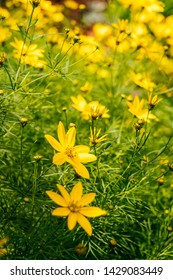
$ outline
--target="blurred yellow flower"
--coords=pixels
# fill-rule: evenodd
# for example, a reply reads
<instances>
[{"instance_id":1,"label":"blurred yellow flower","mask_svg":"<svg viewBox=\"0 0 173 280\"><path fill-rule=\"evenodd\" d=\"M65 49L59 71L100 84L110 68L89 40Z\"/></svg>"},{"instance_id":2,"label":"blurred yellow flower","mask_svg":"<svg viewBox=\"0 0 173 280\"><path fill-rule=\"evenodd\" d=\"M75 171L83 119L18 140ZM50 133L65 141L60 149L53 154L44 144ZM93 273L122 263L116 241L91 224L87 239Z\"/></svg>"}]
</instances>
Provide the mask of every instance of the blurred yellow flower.
<instances>
[{"instance_id":1,"label":"blurred yellow flower","mask_svg":"<svg viewBox=\"0 0 173 280\"><path fill-rule=\"evenodd\" d=\"M45 135L45 137L49 143L58 153L56 153L53 157L53 163L59 165L61 165L67 162L71 164L75 170L80 176L88 179L89 177L89 173L87 169L82 163L87 163L95 161L98 158L94 155L89 153L90 149L89 147L84 145L79 145L75 146L76 129L74 126L69 128L69 130L65 134L65 129L63 123L59 122L57 131L59 142L53 137L50 135Z\"/></svg>"},{"instance_id":2,"label":"blurred yellow flower","mask_svg":"<svg viewBox=\"0 0 173 280\"><path fill-rule=\"evenodd\" d=\"M127 34L128 34L132 31L130 31L130 27L129 24L128 19L118 19L118 23L117 24L113 23L112 25L113 29L114 27L116 31L119 31L119 33L123 33L123 32Z\"/></svg>"},{"instance_id":3,"label":"blurred yellow flower","mask_svg":"<svg viewBox=\"0 0 173 280\"><path fill-rule=\"evenodd\" d=\"M143 98L140 102L138 95L137 97L136 95L133 101L134 102L127 101L127 104L129 108L129 112L130 112L136 117L139 119L144 121L147 122L151 119L153 119L157 120L157 117L150 112L149 109L145 109L143 108L144 104L144 100Z\"/></svg>"},{"instance_id":4,"label":"blurred yellow flower","mask_svg":"<svg viewBox=\"0 0 173 280\"><path fill-rule=\"evenodd\" d=\"M65 0L64 3L64 5L68 8L73 10L77 10L79 6L77 2L73 0Z\"/></svg>"},{"instance_id":5,"label":"blurred yellow flower","mask_svg":"<svg viewBox=\"0 0 173 280\"><path fill-rule=\"evenodd\" d=\"M152 82L148 74L144 73L139 73L131 72L130 75L131 80L137 85L149 91L153 91L153 90L156 86L156 84Z\"/></svg>"},{"instance_id":6,"label":"blurred yellow flower","mask_svg":"<svg viewBox=\"0 0 173 280\"><path fill-rule=\"evenodd\" d=\"M0 67L3 66L4 63L6 59L6 54L4 53L0 53Z\"/></svg>"},{"instance_id":7,"label":"blurred yellow flower","mask_svg":"<svg viewBox=\"0 0 173 280\"><path fill-rule=\"evenodd\" d=\"M3 248L1 248L1 247L7 243L9 239L7 238L9 237L5 237L1 239L0 238L0 256L4 255L4 254L8 253L8 250Z\"/></svg>"},{"instance_id":8,"label":"blurred yellow flower","mask_svg":"<svg viewBox=\"0 0 173 280\"><path fill-rule=\"evenodd\" d=\"M92 88L93 87L92 84L87 81L81 88L80 86L80 90L85 93L89 92Z\"/></svg>"},{"instance_id":9,"label":"blurred yellow flower","mask_svg":"<svg viewBox=\"0 0 173 280\"><path fill-rule=\"evenodd\" d=\"M96 194L94 193L89 193L82 196L83 191L81 182L78 182L73 188L70 194L67 191L64 186L57 184L58 190L60 191L61 195L58 194L52 191L46 191L47 195L57 204L62 207L59 207L52 211L52 215L61 217L63 216L67 216L68 218L67 222L68 228L69 230L73 230L77 223L84 229L86 233L90 236L92 235L92 227L90 223L86 217L97 217L101 216L106 215L106 211L101 209L98 207L94 207L86 206L94 200Z\"/></svg>"},{"instance_id":10,"label":"blurred yellow flower","mask_svg":"<svg viewBox=\"0 0 173 280\"><path fill-rule=\"evenodd\" d=\"M0 35L1 33L0 38L0 43L5 43L10 36L11 36L11 32L10 32L9 28L5 27L1 27L0 25Z\"/></svg>"},{"instance_id":11,"label":"blurred yellow flower","mask_svg":"<svg viewBox=\"0 0 173 280\"><path fill-rule=\"evenodd\" d=\"M93 30L94 34L99 41L103 40L110 36L112 33L112 27L109 25L108 25L101 23L96 23L95 25L94 23Z\"/></svg>"},{"instance_id":12,"label":"blurred yellow flower","mask_svg":"<svg viewBox=\"0 0 173 280\"><path fill-rule=\"evenodd\" d=\"M90 119L94 120L102 118L108 118L111 116L108 113L109 110L103 105L101 104L97 101L93 101L89 102L84 108L84 111L82 113L82 118L86 120Z\"/></svg>"},{"instance_id":13,"label":"blurred yellow flower","mask_svg":"<svg viewBox=\"0 0 173 280\"><path fill-rule=\"evenodd\" d=\"M123 4L126 7L130 7L130 9L135 10L141 11L145 11L149 13L163 12L164 10L164 3L162 1L156 0L140 0L136 1L132 0L119 0L119 2Z\"/></svg>"},{"instance_id":14,"label":"blurred yellow flower","mask_svg":"<svg viewBox=\"0 0 173 280\"><path fill-rule=\"evenodd\" d=\"M18 38L14 38L15 42L11 42L10 44L15 48L14 53L14 57L20 60L22 64L26 64L31 65L38 68L43 68L44 66L44 61L41 61L40 59L41 57L42 59L44 50L38 48L36 44L30 44L32 45L23 44L25 43L21 40L16 39Z\"/></svg>"},{"instance_id":15,"label":"blurred yellow flower","mask_svg":"<svg viewBox=\"0 0 173 280\"><path fill-rule=\"evenodd\" d=\"M86 101L81 95L76 96L78 97L71 96L71 98L73 102L72 106L76 109L82 113L82 118L86 120L91 119L95 120L101 118L109 118L110 116L108 113L109 110L103 105L102 105L97 101L92 101L88 103Z\"/></svg>"},{"instance_id":16,"label":"blurred yellow flower","mask_svg":"<svg viewBox=\"0 0 173 280\"><path fill-rule=\"evenodd\" d=\"M87 103L85 99L80 95L76 96L78 97L71 96L71 98L73 102L72 106L77 110L81 112L83 111Z\"/></svg>"},{"instance_id":17,"label":"blurred yellow flower","mask_svg":"<svg viewBox=\"0 0 173 280\"><path fill-rule=\"evenodd\" d=\"M163 99L159 98L158 99L158 95L154 95L154 97L152 93L149 93L148 98L149 111L150 110L151 110Z\"/></svg>"},{"instance_id":18,"label":"blurred yellow flower","mask_svg":"<svg viewBox=\"0 0 173 280\"><path fill-rule=\"evenodd\" d=\"M10 16L10 14L8 10L4 8L0 7L0 19L8 19Z\"/></svg>"}]
</instances>

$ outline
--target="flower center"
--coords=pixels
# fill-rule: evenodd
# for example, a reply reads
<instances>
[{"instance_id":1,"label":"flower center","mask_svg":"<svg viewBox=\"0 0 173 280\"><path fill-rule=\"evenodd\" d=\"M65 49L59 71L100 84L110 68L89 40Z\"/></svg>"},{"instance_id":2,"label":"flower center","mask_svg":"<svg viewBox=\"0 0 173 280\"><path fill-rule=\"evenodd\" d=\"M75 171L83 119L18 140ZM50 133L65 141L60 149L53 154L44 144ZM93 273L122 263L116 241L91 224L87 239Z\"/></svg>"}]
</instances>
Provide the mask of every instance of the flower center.
<instances>
[{"instance_id":1,"label":"flower center","mask_svg":"<svg viewBox=\"0 0 173 280\"><path fill-rule=\"evenodd\" d=\"M72 212L78 212L80 207L75 203L73 202L71 202L69 206L69 210Z\"/></svg>"},{"instance_id":2,"label":"flower center","mask_svg":"<svg viewBox=\"0 0 173 280\"><path fill-rule=\"evenodd\" d=\"M91 110L90 113L92 119L94 120L98 119L102 117L103 114L102 110L103 111L99 105L95 106L91 106Z\"/></svg>"},{"instance_id":3,"label":"flower center","mask_svg":"<svg viewBox=\"0 0 173 280\"><path fill-rule=\"evenodd\" d=\"M77 155L75 151L74 152L74 147L67 147L65 152L68 157L72 158L76 156Z\"/></svg>"}]
</instances>

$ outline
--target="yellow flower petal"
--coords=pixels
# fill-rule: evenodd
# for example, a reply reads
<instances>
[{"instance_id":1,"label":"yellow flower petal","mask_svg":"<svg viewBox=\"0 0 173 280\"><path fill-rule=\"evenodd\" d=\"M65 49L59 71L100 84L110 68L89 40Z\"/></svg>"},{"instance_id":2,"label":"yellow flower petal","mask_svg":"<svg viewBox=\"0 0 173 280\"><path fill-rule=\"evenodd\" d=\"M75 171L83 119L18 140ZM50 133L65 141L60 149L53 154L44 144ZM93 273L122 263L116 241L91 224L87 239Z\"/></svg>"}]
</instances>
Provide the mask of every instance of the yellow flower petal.
<instances>
[{"instance_id":1,"label":"yellow flower petal","mask_svg":"<svg viewBox=\"0 0 173 280\"><path fill-rule=\"evenodd\" d=\"M46 194L57 204L64 207L67 207L68 205L66 201L63 197L56 193L52 191L46 191Z\"/></svg>"},{"instance_id":2,"label":"yellow flower petal","mask_svg":"<svg viewBox=\"0 0 173 280\"><path fill-rule=\"evenodd\" d=\"M92 235L92 227L90 223L87 218L86 218L82 215L79 213L77 213L77 221L82 228L84 229L86 233L90 236Z\"/></svg>"},{"instance_id":3,"label":"yellow flower petal","mask_svg":"<svg viewBox=\"0 0 173 280\"><path fill-rule=\"evenodd\" d=\"M65 207L66 208L62 207L59 207L61 208L56 208L56 209L52 211L52 215L55 216L68 216L70 214L70 210L69 209Z\"/></svg>"},{"instance_id":4,"label":"yellow flower petal","mask_svg":"<svg viewBox=\"0 0 173 280\"><path fill-rule=\"evenodd\" d=\"M71 199L69 194L65 188L65 187L59 184L57 184L57 187L63 197L67 203L68 205Z\"/></svg>"},{"instance_id":5,"label":"yellow flower petal","mask_svg":"<svg viewBox=\"0 0 173 280\"><path fill-rule=\"evenodd\" d=\"M83 164L79 163L77 164L73 164L73 166L77 174L78 174L82 177L88 179L89 179L90 175L89 177L89 173L87 169Z\"/></svg>"},{"instance_id":6,"label":"yellow flower petal","mask_svg":"<svg viewBox=\"0 0 173 280\"><path fill-rule=\"evenodd\" d=\"M59 142L53 137L50 135L45 135L45 137L49 143L54 149L58 151L62 151L63 149Z\"/></svg>"},{"instance_id":7,"label":"yellow flower petal","mask_svg":"<svg viewBox=\"0 0 173 280\"><path fill-rule=\"evenodd\" d=\"M87 194L83 195L83 196L80 201L79 203L81 207L82 207L92 202L94 199L96 195L95 193L91 193Z\"/></svg>"},{"instance_id":8,"label":"yellow flower petal","mask_svg":"<svg viewBox=\"0 0 173 280\"><path fill-rule=\"evenodd\" d=\"M80 153L89 153L90 149L88 146L84 145L76 145L74 148L75 152Z\"/></svg>"},{"instance_id":9,"label":"yellow flower petal","mask_svg":"<svg viewBox=\"0 0 173 280\"><path fill-rule=\"evenodd\" d=\"M4 256L3 255L8 253L8 250L6 249L0 249L0 256Z\"/></svg>"},{"instance_id":10,"label":"yellow flower petal","mask_svg":"<svg viewBox=\"0 0 173 280\"><path fill-rule=\"evenodd\" d=\"M81 112L83 111L87 103L85 99L80 95L76 96L78 97L71 96L71 98L74 104L71 105L76 109Z\"/></svg>"},{"instance_id":11,"label":"yellow flower petal","mask_svg":"<svg viewBox=\"0 0 173 280\"><path fill-rule=\"evenodd\" d=\"M97 157L95 155L86 153L79 153L78 156L80 161L83 163L93 162L93 161L97 160Z\"/></svg>"},{"instance_id":12,"label":"yellow flower petal","mask_svg":"<svg viewBox=\"0 0 173 280\"><path fill-rule=\"evenodd\" d=\"M66 137L65 130L64 126L62 122L59 122L58 127L57 134L58 132L58 138L60 142L63 147L66 146Z\"/></svg>"},{"instance_id":13,"label":"yellow flower petal","mask_svg":"<svg viewBox=\"0 0 173 280\"><path fill-rule=\"evenodd\" d=\"M105 210L103 210L98 207L82 207L84 208L80 208L79 212L83 215L87 216L88 217L96 217L100 216L105 215L107 214Z\"/></svg>"},{"instance_id":14,"label":"yellow flower petal","mask_svg":"<svg viewBox=\"0 0 173 280\"><path fill-rule=\"evenodd\" d=\"M53 158L53 163L57 165L61 165L64 164L65 160L66 162L66 158L65 154L61 153L58 153L54 155Z\"/></svg>"},{"instance_id":15,"label":"yellow flower petal","mask_svg":"<svg viewBox=\"0 0 173 280\"><path fill-rule=\"evenodd\" d=\"M68 217L67 225L68 225L69 230L71 230L76 226L77 220L77 214L73 212L71 212Z\"/></svg>"},{"instance_id":16,"label":"yellow flower petal","mask_svg":"<svg viewBox=\"0 0 173 280\"><path fill-rule=\"evenodd\" d=\"M67 145L70 145L68 146L73 147L75 144L76 130L76 128L74 127L72 127L68 130L67 135Z\"/></svg>"},{"instance_id":17,"label":"yellow flower petal","mask_svg":"<svg viewBox=\"0 0 173 280\"><path fill-rule=\"evenodd\" d=\"M76 184L75 185L72 190L70 194L71 198L72 201L75 202L80 200L82 196L82 184L83 183L79 182Z\"/></svg>"},{"instance_id":18,"label":"yellow flower petal","mask_svg":"<svg viewBox=\"0 0 173 280\"><path fill-rule=\"evenodd\" d=\"M7 237L3 237L5 238L0 239L0 246L2 246L8 242L9 240L9 238Z\"/></svg>"}]
</instances>

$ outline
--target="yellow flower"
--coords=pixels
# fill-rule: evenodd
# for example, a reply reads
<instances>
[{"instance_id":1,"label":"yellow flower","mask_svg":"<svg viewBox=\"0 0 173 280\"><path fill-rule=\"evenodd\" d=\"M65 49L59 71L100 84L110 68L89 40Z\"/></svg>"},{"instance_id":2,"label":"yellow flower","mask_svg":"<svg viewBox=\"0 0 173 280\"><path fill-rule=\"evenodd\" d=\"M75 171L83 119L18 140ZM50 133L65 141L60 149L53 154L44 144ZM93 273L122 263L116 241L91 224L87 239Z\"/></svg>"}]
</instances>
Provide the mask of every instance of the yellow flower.
<instances>
[{"instance_id":1,"label":"yellow flower","mask_svg":"<svg viewBox=\"0 0 173 280\"><path fill-rule=\"evenodd\" d=\"M131 102L127 101L128 107L129 107L129 111L136 117L141 120L145 121L146 122L150 120L150 119L154 119L157 120L156 116L152 114L151 113L148 109L145 109L143 108L144 104L144 100L143 98L140 102L138 95L137 97L136 95L133 101L134 102Z\"/></svg>"},{"instance_id":2,"label":"yellow flower","mask_svg":"<svg viewBox=\"0 0 173 280\"><path fill-rule=\"evenodd\" d=\"M118 23L117 24L113 23L112 26L117 29L121 32L124 32L129 33L128 22L128 20L127 19L123 20L125 19L118 19Z\"/></svg>"},{"instance_id":3,"label":"yellow flower","mask_svg":"<svg viewBox=\"0 0 173 280\"><path fill-rule=\"evenodd\" d=\"M77 110L81 112L83 111L87 103L85 99L80 95L76 96L78 97L71 96L71 98L73 102L72 106Z\"/></svg>"},{"instance_id":4,"label":"yellow flower","mask_svg":"<svg viewBox=\"0 0 173 280\"><path fill-rule=\"evenodd\" d=\"M82 114L82 118L86 120L90 119L94 120L102 118L108 118L111 116L108 113L109 110L103 105L102 105L97 101L92 101L90 102L85 106L83 111Z\"/></svg>"},{"instance_id":5,"label":"yellow flower","mask_svg":"<svg viewBox=\"0 0 173 280\"><path fill-rule=\"evenodd\" d=\"M71 98L73 102L72 106L76 109L82 113L82 118L86 120L91 119L95 120L101 118L109 118L110 116L108 113L109 110L103 105L102 105L97 101L92 101L88 103L86 101L81 95L76 96L78 97L71 96Z\"/></svg>"},{"instance_id":6,"label":"yellow flower","mask_svg":"<svg viewBox=\"0 0 173 280\"><path fill-rule=\"evenodd\" d=\"M104 24L100 23L96 23L95 25L94 23L93 30L93 31L96 37L99 41L103 40L107 38L111 35L112 31L112 30L111 26Z\"/></svg>"},{"instance_id":7,"label":"yellow flower","mask_svg":"<svg viewBox=\"0 0 173 280\"><path fill-rule=\"evenodd\" d=\"M154 12L163 12L164 10L164 6L163 2L156 0L142 0L138 1L130 0L119 0L119 2L123 4L126 7L130 7L131 10L145 10L151 13Z\"/></svg>"},{"instance_id":8,"label":"yellow flower","mask_svg":"<svg viewBox=\"0 0 173 280\"><path fill-rule=\"evenodd\" d=\"M149 91L153 91L153 90L156 86L156 84L151 81L149 75L145 73L137 73L131 72L130 75L130 77L135 84Z\"/></svg>"},{"instance_id":9,"label":"yellow flower","mask_svg":"<svg viewBox=\"0 0 173 280\"><path fill-rule=\"evenodd\" d=\"M5 61L6 57L5 53L0 53L0 67L2 67Z\"/></svg>"},{"instance_id":10,"label":"yellow flower","mask_svg":"<svg viewBox=\"0 0 173 280\"><path fill-rule=\"evenodd\" d=\"M68 8L73 10L77 10L78 8L78 3L76 1L70 0L66 0L65 2L64 0L64 5Z\"/></svg>"},{"instance_id":11,"label":"yellow flower","mask_svg":"<svg viewBox=\"0 0 173 280\"><path fill-rule=\"evenodd\" d=\"M149 110L151 110L163 99L160 98L159 100L158 95L154 95L153 97L151 92L148 97L148 100Z\"/></svg>"},{"instance_id":12,"label":"yellow flower","mask_svg":"<svg viewBox=\"0 0 173 280\"><path fill-rule=\"evenodd\" d=\"M73 125L65 134L65 129L63 123L59 122L57 131L59 142L53 137L50 135L45 135L46 139L55 150L59 152L53 156L53 163L59 165L61 165L67 162L71 164L75 170L80 176L88 179L89 177L89 173L87 169L82 163L86 163L95 161L97 159L95 155L91 154L89 154L90 149L89 147L84 145L79 145L75 146L76 129Z\"/></svg>"},{"instance_id":13,"label":"yellow flower","mask_svg":"<svg viewBox=\"0 0 173 280\"><path fill-rule=\"evenodd\" d=\"M77 223L84 229L86 233L90 236L92 235L92 227L90 223L86 217L98 217L104 215L106 215L106 211L101 209L98 207L94 207L86 206L94 200L96 194L94 193L89 193L82 196L83 191L81 182L78 182L73 188L70 194L67 191L64 187L58 184L57 185L59 191L60 191L61 195L58 194L52 191L46 191L47 195L57 204L60 206L52 211L52 215L61 217L64 216L68 216L67 224L69 230L73 230Z\"/></svg>"},{"instance_id":14,"label":"yellow flower","mask_svg":"<svg viewBox=\"0 0 173 280\"><path fill-rule=\"evenodd\" d=\"M95 145L101 142L106 140L107 134L105 134L99 138L99 137L101 130L100 128L97 132L95 127L93 132L92 128L90 128L90 139L89 137L90 141L90 144Z\"/></svg>"},{"instance_id":15,"label":"yellow flower","mask_svg":"<svg viewBox=\"0 0 173 280\"><path fill-rule=\"evenodd\" d=\"M89 92L92 88L92 84L88 82L86 82L81 88L80 86L80 90L85 93Z\"/></svg>"},{"instance_id":16,"label":"yellow flower","mask_svg":"<svg viewBox=\"0 0 173 280\"><path fill-rule=\"evenodd\" d=\"M10 32L9 28L3 27L0 26L0 34L1 34L0 38L0 42L1 44L7 41L7 39L11 36L11 32Z\"/></svg>"},{"instance_id":17,"label":"yellow flower","mask_svg":"<svg viewBox=\"0 0 173 280\"><path fill-rule=\"evenodd\" d=\"M28 45L23 42L22 40L18 40L16 37L14 42L9 43L15 48L14 53L14 57L18 59L21 59L21 63L31 65L38 68L43 68L44 66L44 62L39 59L42 57L43 57L43 52L45 52L41 49L37 48L37 45L35 44Z\"/></svg>"},{"instance_id":18,"label":"yellow flower","mask_svg":"<svg viewBox=\"0 0 173 280\"><path fill-rule=\"evenodd\" d=\"M135 96L134 100L132 101L134 102L128 101L127 102L129 109L129 110L134 116L138 117L137 116L142 114L143 113L144 99L143 99L140 101L138 96Z\"/></svg>"},{"instance_id":19,"label":"yellow flower","mask_svg":"<svg viewBox=\"0 0 173 280\"><path fill-rule=\"evenodd\" d=\"M0 247L1 247L7 243L9 239L7 238L9 237L5 237L2 239L0 239ZM8 249L0 248L0 256L1 256L7 253L8 251L6 250Z\"/></svg>"}]
</instances>

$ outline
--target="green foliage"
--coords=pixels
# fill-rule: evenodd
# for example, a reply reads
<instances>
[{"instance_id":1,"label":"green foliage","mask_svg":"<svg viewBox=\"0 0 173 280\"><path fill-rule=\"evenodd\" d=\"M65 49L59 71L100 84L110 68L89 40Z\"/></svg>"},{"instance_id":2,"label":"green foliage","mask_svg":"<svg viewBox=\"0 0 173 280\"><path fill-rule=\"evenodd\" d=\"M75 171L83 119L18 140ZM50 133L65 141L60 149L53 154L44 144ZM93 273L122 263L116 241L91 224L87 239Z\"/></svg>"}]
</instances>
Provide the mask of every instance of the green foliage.
<instances>
[{"instance_id":1,"label":"green foliage","mask_svg":"<svg viewBox=\"0 0 173 280\"><path fill-rule=\"evenodd\" d=\"M3 12L7 17L2 26L4 39L0 48L0 156L0 239L8 235L9 241L4 246L9 252L1 256L2 259L65 259L120 259L155 259L168 260L173 258L173 176L172 107L172 71L171 73L172 54L170 49L166 49L166 40L172 37L160 39L150 31L151 22L144 23L153 41L171 53L162 54L167 59L164 65L158 61L159 54L155 59L145 55L141 58L139 51L142 47L127 47L124 40L136 40L128 34L121 42L116 32L104 37L102 31L78 30L78 24L65 18L57 20L53 14L59 10L59 17L69 12L68 7L50 4L49 11L45 9L43 0L39 7L42 11L41 20L37 14L37 7L31 8L29 1L7 1ZM94 230L91 237L78 225L72 231L68 230L66 217L57 217L50 215L55 206L46 194L47 189L57 192L56 183L65 186L69 192L77 181L82 181L84 193L95 192L96 198L93 204L107 211L107 216L89 219ZM67 162L61 166L51 163L54 151L45 138L45 134L49 134L57 138L57 125L61 120L67 131L71 122L76 124L76 144L89 146L90 128L101 129L101 135L107 134L106 140L90 147L92 153L97 155L97 162L85 164L90 174L90 179L81 178ZM128 101L136 95L147 103L149 92L162 98L151 112L158 118L147 120L142 127L137 127L139 119L129 112ZM97 100L109 110L110 118L100 118L94 121L82 119L82 115L72 105L71 96L82 95L88 103ZM104 26L109 29L111 23L116 24L119 17L130 20L130 11L115 1L110 1L104 13L109 24ZM147 73L156 86L151 91L129 79L132 71L139 73ZM166 0L165 17L171 14L171 7ZM76 249L80 243L85 249L82 254ZM114 38L114 45L105 41L109 38ZM18 26L13 28L12 18ZM20 14L20 20L15 17ZM6 28L10 30L9 37ZM120 34L126 31L120 29ZM122 50L117 49L121 44ZM49 30L53 26L56 30ZM86 86L87 81L91 87Z\"/></svg>"}]
</instances>

